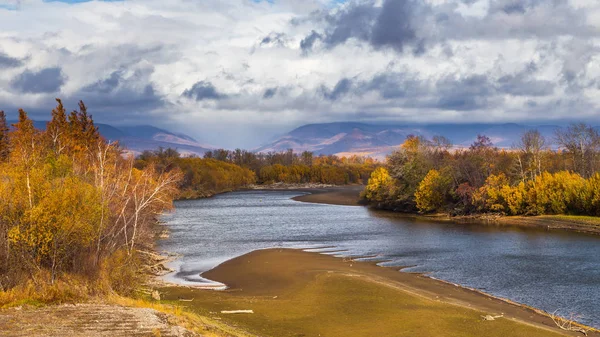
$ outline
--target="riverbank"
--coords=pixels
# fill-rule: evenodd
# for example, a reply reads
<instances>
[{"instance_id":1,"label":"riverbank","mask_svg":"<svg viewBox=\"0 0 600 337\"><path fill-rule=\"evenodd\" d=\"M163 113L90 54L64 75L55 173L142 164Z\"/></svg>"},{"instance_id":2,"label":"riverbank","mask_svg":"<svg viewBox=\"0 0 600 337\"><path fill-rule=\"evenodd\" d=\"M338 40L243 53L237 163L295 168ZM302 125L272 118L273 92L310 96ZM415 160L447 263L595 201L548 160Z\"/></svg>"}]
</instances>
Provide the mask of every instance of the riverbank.
<instances>
[{"instance_id":1,"label":"riverbank","mask_svg":"<svg viewBox=\"0 0 600 337\"><path fill-rule=\"evenodd\" d=\"M600 235L600 217L565 215L516 216L510 216L483 214L467 216L451 216L445 213L427 215L415 214L404 214L408 217L430 221L437 221L461 223L480 223L488 225L503 226L510 226L536 228L548 230L562 230L578 232L597 235ZM308 194L292 198L297 201L337 205L344 205L357 206L361 205L360 193L365 187L361 185L306 189L288 189L291 190L309 192Z\"/></svg>"},{"instance_id":2,"label":"riverbank","mask_svg":"<svg viewBox=\"0 0 600 337\"><path fill-rule=\"evenodd\" d=\"M180 287L167 287L160 289L163 299L178 303L195 312L262 336L479 336L547 336L578 335L559 330L551 318L536 311L451 284L410 273L402 273L394 269L377 266L374 262L359 262L320 254L288 249L270 249L255 251L226 262L202 276L226 284L230 287L225 291L211 291ZM221 311L252 310L253 313L225 314ZM486 315L501 316L492 321L483 320ZM599 335L591 332L590 337Z\"/></svg>"},{"instance_id":3,"label":"riverbank","mask_svg":"<svg viewBox=\"0 0 600 337\"><path fill-rule=\"evenodd\" d=\"M365 187L362 185L350 185L346 186L342 186L314 189L297 189L296 191L308 192L309 194L304 195L292 198L293 200L305 202L328 204L335 205L356 206L361 205L360 194Z\"/></svg>"}]
</instances>

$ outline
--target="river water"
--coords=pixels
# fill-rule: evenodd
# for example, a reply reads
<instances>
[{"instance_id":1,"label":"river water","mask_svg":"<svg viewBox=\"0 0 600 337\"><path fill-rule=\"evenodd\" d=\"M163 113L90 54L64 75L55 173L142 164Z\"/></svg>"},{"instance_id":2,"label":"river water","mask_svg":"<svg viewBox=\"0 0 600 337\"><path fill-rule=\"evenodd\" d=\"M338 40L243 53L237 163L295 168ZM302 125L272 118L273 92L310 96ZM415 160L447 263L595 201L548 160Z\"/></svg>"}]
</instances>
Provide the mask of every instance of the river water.
<instances>
[{"instance_id":1,"label":"river water","mask_svg":"<svg viewBox=\"0 0 600 337\"><path fill-rule=\"evenodd\" d=\"M212 283L198 275L225 261L257 249L277 247L302 248L325 248L320 251L337 250L336 256L374 256L386 266L410 266L406 271L423 272L432 277L459 284L551 312L557 311L563 315L577 314L580 322L600 329L600 237L575 233L504 227L429 222L414 220L389 212L374 211L363 207L326 205L298 202L290 199L303 193L290 192L250 191L224 194L208 199L176 202L176 210L163 218L171 231L171 237L160 242L160 249L181 254L182 258L171 266L178 271L167 278L180 283Z\"/></svg>"}]
</instances>

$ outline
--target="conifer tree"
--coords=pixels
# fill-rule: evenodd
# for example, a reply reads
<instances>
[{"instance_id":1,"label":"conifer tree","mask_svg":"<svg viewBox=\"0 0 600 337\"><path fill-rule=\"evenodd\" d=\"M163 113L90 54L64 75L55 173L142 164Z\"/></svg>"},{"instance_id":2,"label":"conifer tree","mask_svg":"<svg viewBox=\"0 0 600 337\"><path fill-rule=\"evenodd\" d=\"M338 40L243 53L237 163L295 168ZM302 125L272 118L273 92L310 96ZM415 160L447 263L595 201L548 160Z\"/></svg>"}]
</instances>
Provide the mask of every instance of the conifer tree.
<instances>
[{"instance_id":1,"label":"conifer tree","mask_svg":"<svg viewBox=\"0 0 600 337\"><path fill-rule=\"evenodd\" d=\"M9 129L7 124L6 117L4 111L0 110L0 162L4 162L8 159L9 151L9 144L8 135Z\"/></svg>"}]
</instances>

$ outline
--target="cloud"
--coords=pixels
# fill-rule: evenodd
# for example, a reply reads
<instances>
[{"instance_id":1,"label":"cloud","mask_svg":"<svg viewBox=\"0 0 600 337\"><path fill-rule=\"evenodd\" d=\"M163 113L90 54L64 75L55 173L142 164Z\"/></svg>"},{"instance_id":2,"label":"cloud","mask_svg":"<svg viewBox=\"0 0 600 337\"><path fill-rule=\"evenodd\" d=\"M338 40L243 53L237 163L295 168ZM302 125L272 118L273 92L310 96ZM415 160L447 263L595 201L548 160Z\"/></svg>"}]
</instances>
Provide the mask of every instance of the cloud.
<instances>
[{"instance_id":1,"label":"cloud","mask_svg":"<svg viewBox=\"0 0 600 337\"><path fill-rule=\"evenodd\" d=\"M270 99L274 97L278 90L278 88L268 88L264 91L263 98L264 99Z\"/></svg>"},{"instance_id":2,"label":"cloud","mask_svg":"<svg viewBox=\"0 0 600 337\"><path fill-rule=\"evenodd\" d=\"M326 24L324 32L320 33L314 30L301 41L300 46L303 51L311 50L317 40L321 40L327 48L332 48L353 39L366 42L375 48L384 48L388 47L401 52L406 44L412 43L416 38L416 34L412 26L413 9L417 6L413 0L384 0L382 7L377 7L374 2L352 2L338 11L324 16Z\"/></svg>"},{"instance_id":3,"label":"cloud","mask_svg":"<svg viewBox=\"0 0 600 337\"><path fill-rule=\"evenodd\" d=\"M120 118L127 118L129 114L135 115L145 111L152 111L165 106L164 98L157 92L155 85L150 79L154 71L154 67L144 67L146 68L128 69L120 69L112 72L108 76L86 86L69 96L71 101L82 100L89 106L96 110L105 113L109 113L113 111L121 111Z\"/></svg>"},{"instance_id":4,"label":"cloud","mask_svg":"<svg viewBox=\"0 0 600 337\"><path fill-rule=\"evenodd\" d=\"M301 40L300 44L300 48L305 52L311 51L314 45L317 41L322 39L323 37L322 35L313 30L310 34Z\"/></svg>"},{"instance_id":5,"label":"cloud","mask_svg":"<svg viewBox=\"0 0 600 337\"><path fill-rule=\"evenodd\" d=\"M22 65L22 61L16 58L14 58L0 52L0 69L3 68L11 68L18 67Z\"/></svg>"},{"instance_id":6,"label":"cloud","mask_svg":"<svg viewBox=\"0 0 600 337\"><path fill-rule=\"evenodd\" d=\"M332 101L339 99L350 91L352 86L352 82L349 78L344 78L337 82L337 84L330 90L323 86L320 91L325 98Z\"/></svg>"},{"instance_id":7,"label":"cloud","mask_svg":"<svg viewBox=\"0 0 600 337\"><path fill-rule=\"evenodd\" d=\"M15 78L12 82L12 88L22 93L30 93L34 94L47 93L54 93L59 92L66 80L66 79L62 73L61 68L57 67L50 68L46 68L36 72L28 70L25 71Z\"/></svg>"},{"instance_id":8,"label":"cloud","mask_svg":"<svg viewBox=\"0 0 600 337\"><path fill-rule=\"evenodd\" d=\"M194 84L190 89L186 89L182 94L182 96L189 98L195 99L196 101L211 100L218 100L223 99L228 96L219 92L212 83L205 81L199 81Z\"/></svg>"},{"instance_id":9,"label":"cloud","mask_svg":"<svg viewBox=\"0 0 600 337\"><path fill-rule=\"evenodd\" d=\"M36 1L22 1L19 11L0 8L0 102L11 102L5 110L22 107L32 112L34 118L46 118L56 95L72 106L82 98L100 123L158 124L194 134L212 134L210 142L230 141L246 148L255 138L309 122L327 122L344 120L434 122L495 121L552 120L576 119L589 120L600 107L600 2L588 0L305 0L252 1L220 0L189 1L129 0L125 2L94 1L75 3ZM232 135L227 130L247 130Z\"/></svg>"},{"instance_id":10,"label":"cloud","mask_svg":"<svg viewBox=\"0 0 600 337\"><path fill-rule=\"evenodd\" d=\"M385 0L378 17L372 29L372 33L370 41L373 46L379 48L388 46L402 53L405 44L415 41L416 34L412 26L411 19L414 5L412 0Z\"/></svg>"}]
</instances>

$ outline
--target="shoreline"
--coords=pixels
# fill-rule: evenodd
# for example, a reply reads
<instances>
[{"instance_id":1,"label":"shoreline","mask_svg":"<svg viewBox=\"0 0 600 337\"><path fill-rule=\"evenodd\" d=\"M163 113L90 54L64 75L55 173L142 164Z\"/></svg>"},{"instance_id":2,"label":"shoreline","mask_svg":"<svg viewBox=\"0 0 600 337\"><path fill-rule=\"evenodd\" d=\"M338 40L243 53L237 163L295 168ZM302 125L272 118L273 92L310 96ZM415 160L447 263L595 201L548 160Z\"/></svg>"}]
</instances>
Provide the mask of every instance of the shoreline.
<instances>
[{"instance_id":1,"label":"shoreline","mask_svg":"<svg viewBox=\"0 0 600 337\"><path fill-rule=\"evenodd\" d=\"M379 210L378 211L387 212L420 220L443 222L450 222L458 224L478 224L498 226L508 226L526 228L535 228L547 230L555 230L568 231L587 234L600 235L600 217L559 215L519 216L509 216L490 214L480 214L465 216L451 216L447 213L441 213L428 215L413 213L407 213L395 212L387 210ZM351 185L332 188L310 189L296 189L296 191L305 191L311 193L306 195L291 198L296 201L336 205L359 206L367 206L362 204L359 196L360 192L364 186L360 185Z\"/></svg>"},{"instance_id":2,"label":"shoreline","mask_svg":"<svg viewBox=\"0 0 600 337\"><path fill-rule=\"evenodd\" d=\"M353 262L357 265L369 265L385 270L393 271L397 274L408 275L415 279L409 280L400 276L394 277L387 276L385 282L392 281L400 282L400 288L409 289L411 293L430 298L435 295L436 301L441 301L448 304L476 310L497 309L495 313L521 311L518 315L510 319L523 324L561 332L550 318L550 314L539 309L480 291L435 278L426 275L402 271L403 267L399 269L376 265L382 261L355 261L357 259L337 258L322 252L310 252L305 250L291 249L304 254L314 254L338 260L342 263ZM254 251L224 262L198 276L226 285L226 289L201 286L194 286L192 281L187 284L182 284L161 277L161 281L157 286L167 289L178 289L176 293L189 293L219 290L218 292L226 294L256 287L253 283L260 283L260 277L241 284L235 279L241 277L240 272L231 271L223 278L222 269L239 260L251 256L266 254L273 251L286 251L290 249L276 248L268 248ZM252 190L264 190L308 192L309 194L293 197L293 201L352 206L359 206L358 195L364 186L349 186L282 188L260 188ZM433 215L429 216L410 214L406 214L407 217L416 218L431 221L436 221L460 223L479 223L491 225L502 225L541 228L539 224L528 225L524 226L501 217L503 223L498 222L498 218L484 219L477 217L470 217L463 219L450 218L446 215ZM361 276L376 283L380 282L380 272L370 270ZM578 324L576 325L589 329L589 336L600 336L599 330ZM571 228L555 228L547 225L547 229L574 230ZM277 272L265 276L268 278L277 277ZM449 295L445 292L450 291L453 295ZM539 220L547 220L547 217ZM415 280L427 280L421 282Z\"/></svg>"},{"instance_id":3,"label":"shoreline","mask_svg":"<svg viewBox=\"0 0 600 337\"><path fill-rule=\"evenodd\" d=\"M497 320L506 325L517 323L520 328L529 327L545 331L568 335L579 335L559 330L548 314L541 310L449 282L437 279L418 273L404 272L397 268L376 265L380 261L358 261L354 259L340 258L317 252L309 252L297 249L270 248L254 251L224 262L209 271L202 273L202 277L216 281L227 285L227 289L217 292L181 286L168 286L161 290L166 294L166 299L191 299L197 303L191 306L202 313L204 309L215 313L212 301L222 302L226 309L252 309L258 306L251 304L262 299L269 303L278 299L298 296L317 279L334 275L342 277L341 282L364 281L363 287L366 294L378 291L382 287L396 291L393 296L410 296L427 301L428 305L443 307L443 312L461 309L468 310L470 318L478 321L485 315L504 315ZM589 336L600 336L597 329L586 327ZM328 293L321 293L320 303L327 303ZM344 300L352 301L354 297L358 296L355 291ZM377 298L377 302L385 303L388 298ZM253 321L250 328L264 323ZM200 304L202 296L210 303ZM239 324L235 316L229 323ZM261 318L269 320L270 312ZM256 311L261 312L262 303ZM359 321L360 315L352 318ZM444 313L439 319L446 319ZM264 310L271 311L267 305Z\"/></svg>"}]
</instances>

